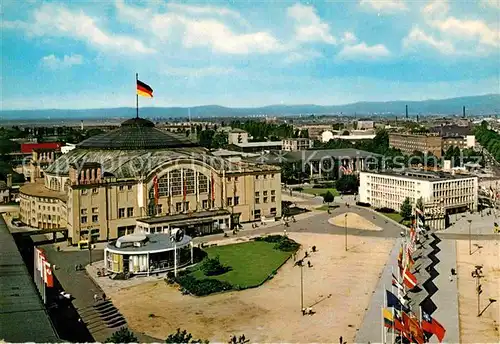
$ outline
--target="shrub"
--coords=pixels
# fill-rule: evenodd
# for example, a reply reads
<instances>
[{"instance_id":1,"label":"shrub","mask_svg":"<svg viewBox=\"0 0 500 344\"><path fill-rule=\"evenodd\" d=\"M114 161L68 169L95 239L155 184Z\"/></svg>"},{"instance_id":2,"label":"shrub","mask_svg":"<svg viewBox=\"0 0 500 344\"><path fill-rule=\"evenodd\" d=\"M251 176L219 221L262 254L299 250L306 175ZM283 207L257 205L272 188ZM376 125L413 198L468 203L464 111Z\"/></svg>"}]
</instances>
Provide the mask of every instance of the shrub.
<instances>
[{"instance_id":1,"label":"shrub","mask_svg":"<svg viewBox=\"0 0 500 344\"><path fill-rule=\"evenodd\" d=\"M273 248L277 250L288 252L296 251L299 247L300 245L296 242L286 237L283 237L280 241L275 244Z\"/></svg>"},{"instance_id":2,"label":"shrub","mask_svg":"<svg viewBox=\"0 0 500 344\"><path fill-rule=\"evenodd\" d=\"M371 205L370 203L362 202L358 202L360 201L356 202L356 205L364 207L370 207Z\"/></svg>"},{"instance_id":3,"label":"shrub","mask_svg":"<svg viewBox=\"0 0 500 344\"><path fill-rule=\"evenodd\" d=\"M304 189L301 187L296 187L292 189L293 191L302 192Z\"/></svg>"},{"instance_id":4,"label":"shrub","mask_svg":"<svg viewBox=\"0 0 500 344\"><path fill-rule=\"evenodd\" d=\"M375 209L377 212L386 213L395 213L395 210L391 208L385 207L381 207L383 208L379 208Z\"/></svg>"},{"instance_id":5,"label":"shrub","mask_svg":"<svg viewBox=\"0 0 500 344\"><path fill-rule=\"evenodd\" d=\"M207 258L201 263L200 270L207 276L213 276L222 274L230 270L230 267L226 266L223 265L220 261L218 256L214 258Z\"/></svg>"},{"instance_id":6,"label":"shrub","mask_svg":"<svg viewBox=\"0 0 500 344\"><path fill-rule=\"evenodd\" d=\"M233 289L233 287L229 282L222 281L215 279L197 279L190 275L185 275L177 278L177 282L185 289L190 293L197 296L203 296L218 292L227 291Z\"/></svg>"}]
</instances>

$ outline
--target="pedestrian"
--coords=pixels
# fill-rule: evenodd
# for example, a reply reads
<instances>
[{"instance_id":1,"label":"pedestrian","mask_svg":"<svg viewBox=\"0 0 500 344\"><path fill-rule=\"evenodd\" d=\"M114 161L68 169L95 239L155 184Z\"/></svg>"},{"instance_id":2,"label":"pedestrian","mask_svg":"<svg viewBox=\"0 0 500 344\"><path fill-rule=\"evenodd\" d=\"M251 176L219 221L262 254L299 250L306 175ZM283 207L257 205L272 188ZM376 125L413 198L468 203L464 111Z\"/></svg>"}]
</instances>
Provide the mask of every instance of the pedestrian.
<instances>
[{"instance_id":1,"label":"pedestrian","mask_svg":"<svg viewBox=\"0 0 500 344\"><path fill-rule=\"evenodd\" d=\"M450 282L453 282L453 275L450 274L449 277Z\"/></svg>"},{"instance_id":2,"label":"pedestrian","mask_svg":"<svg viewBox=\"0 0 500 344\"><path fill-rule=\"evenodd\" d=\"M309 268L312 266L309 260L307 262Z\"/></svg>"},{"instance_id":3,"label":"pedestrian","mask_svg":"<svg viewBox=\"0 0 500 344\"><path fill-rule=\"evenodd\" d=\"M106 299L106 295L104 292L102 295L102 300L105 301Z\"/></svg>"},{"instance_id":4,"label":"pedestrian","mask_svg":"<svg viewBox=\"0 0 500 344\"><path fill-rule=\"evenodd\" d=\"M302 314L305 315L306 313L306 309L304 308L302 308Z\"/></svg>"},{"instance_id":5,"label":"pedestrian","mask_svg":"<svg viewBox=\"0 0 500 344\"><path fill-rule=\"evenodd\" d=\"M98 300L98 295L96 294L95 293L93 297L94 299L95 304Z\"/></svg>"},{"instance_id":6,"label":"pedestrian","mask_svg":"<svg viewBox=\"0 0 500 344\"><path fill-rule=\"evenodd\" d=\"M343 344L343 338L341 335L339 338L339 343L342 344Z\"/></svg>"},{"instance_id":7,"label":"pedestrian","mask_svg":"<svg viewBox=\"0 0 500 344\"><path fill-rule=\"evenodd\" d=\"M234 334L232 338L232 343L235 344L236 344L237 340L236 336Z\"/></svg>"},{"instance_id":8,"label":"pedestrian","mask_svg":"<svg viewBox=\"0 0 500 344\"><path fill-rule=\"evenodd\" d=\"M246 338L244 334L242 334L241 339L242 339L242 343L245 343Z\"/></svg>"}]
</instances>

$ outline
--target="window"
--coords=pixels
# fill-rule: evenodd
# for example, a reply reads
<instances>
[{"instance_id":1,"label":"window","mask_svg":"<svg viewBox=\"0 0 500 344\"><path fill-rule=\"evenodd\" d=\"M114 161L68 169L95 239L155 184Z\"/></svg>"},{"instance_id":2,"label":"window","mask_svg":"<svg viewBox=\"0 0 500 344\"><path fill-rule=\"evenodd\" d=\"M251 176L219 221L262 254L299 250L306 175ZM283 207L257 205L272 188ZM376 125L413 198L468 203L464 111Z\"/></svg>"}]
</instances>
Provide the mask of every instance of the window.
<instances>
[{"instance_id":1,"label":"window","mask_svg":"<svg viewBox=\"0 0 500 344\"><path fill-rule=\"evenodd\" d=\"M182 202L176 202L176 212L181 212L182 210Z\"/></svg>"},{"instance_id":2,"label":"window","mask_svg":"<svg viewBox=\"0 0 500 344\"><path fill-rule=\"evenodd\" d=\"M275 195L275 190L271 190L271 195Z\"/></svg>"},{"instance_id":3,"label":"window","mask_svg":"<svg viewBox=\"0 0 500 344\"><path fill-rule=\"evenodd\" d=\"M127 185L127 189L130 190L132 190L133 185L132 187L132 185Z\"/></svg>"},{"instance_id":4,"label":"window","mask_svg":"<svg viewBox=\"0 0 500 344\"><path fill-rule=\"evenodd\" d=\"M99 188L93 188L92 191L93 194L97 194L99 190L97 189Z\"/></svg>"},{"instance_id":5,"label":"window","mask_svg":"<svg viewBox=\"0 0 500 344\"><path fill-rule=\"evenodd\" d=\"M260 198L256 197L258 198L255 198L255 204L259 204L260 202Z\"/></svg>"},{"instance_id":6,"label":"window","mask_svg":"<svg viewBox=\"0 0 500 344\"><path fill-rule=\"evenodd\" d=\"M56 209L53 205L52 210L53 211L54 211L55 213Z\"/></svg>"},{"instance_id":7,"label":"window","mask_svg":"<svg viewBox=\"0 0 500 344\"><path fill-rule=\"evenodd\" d=\"M92 209L92 213L98 213L98 207L93 207Z\"/></svg>"},{"instance_id":8,"label":"window","mask_svg":"<svg viewBox=\"0 0 500 344\"><path fill-rule=\"evenodd\" d=\"M257 175L255 175L255 179L258 180L259 176Z\"/></svg>"},{"instance_id":9,"label":"window","mask_svg":"<svg viewBox=\"0 0 500 344\"><path fill-rule=\"evenodd\" d=\"M125 208L119 208L118 211L118 218L122 218L125 217Z\"/></svg>"},{"instance_id":10,"label":"window","mask_svg":"<svg viewBox=\"0 0 500 344\"><path fill-rule=\"evenodd\" d=\"M233 198L229 197L227 199L227 204L228 206L232 206L232 199Z\"/></svg>"},{"instance_id":11,"label":"window","mask_svg":"<svg viewBox=\"0 0 500 344\"><path fill-rule=\"evenodd\" d=\"M270 178L274 178L274 174L269 175L272 177Z\"/></svg>"},{"instance_id":12,"label":"window","mask_svg":"<svg viewBox=\"0 0 500 344\"><path fill-rule=\"evenodd\" d=\"M201 174L198 174L198 191L200 194L203 193L207 193L208 191L208 179L205 175Z\"/></svg>"},{"instance_id":13,"label":"window","mask_svg":"<svg viewBox=\"0 0 500 344\"><path fill-rule=\"evenodd\" d=\"M264 173L263 178L266 179L267 177L266 173L265 175Z\"/></svg>"},{"instance_id":14,"label":"window","mask_svg":"<svg viewBox=\"0 0 500 344\"><path fill-rule=\"evenodd\" d=\"M271 214L274 215L276 214L276 208L271 208L270 211Z\"/></svg>"},{"instance_id":15,"label":"window","mask_svg":"<svg viewBox=\"0 0 500 344\"><path fill-rule=\"evenodd\" d=\"M208 200L203 200L202 203L202 207L203 209L207 209L208 207Z\"/></svg>"},{"instance_id":16,"label":"window","mask_svg":"<svg viewBox=\"0 0 500 344\"><path fill-rule=\"evenodd\" d=\"M264 197L263 200L264 203L267 203L268 201L268 197Z\"/></svg>"},{"instance_id":17,"label":"window","mask_svg":"<svg viewBox=\"0 0 500 344\"><path fill-rule=\"evenodd\" d=\"M185 211L189 211L189 201L185 201L187 202L184 202L184 209Z\"/></svg>"},{"instance_id":18,"label":"window","mask_svg":"<svg viewBox=\"0 0 500 344\"><path fill-rule=\"evenodd\" d=\"M48 218L48 220L51 220L51 215L49 213Z\"/></svg>"},{"instance_id":19,"label":"window","mask_svg":"<svg viewBox=\"0 0 500 344\"><path fill-rule=\"evenodd\" d=\"M81 192L82 195L86 195L88 192L88 190L86 189L82 189Z\"/></svg>"},{"instance_id":20,"label":"window","mask_svg":"<svg viewBox=\"0 0 500 344\"><path fill-rule=\"evenodd\" d=\"M256 193L255 191L255 197L259 197L260 195L261 194L257 191Z\"/></svg>"},{"instance_id":21,"label":"window","mask_svg":"<svg viewBox=\"0 0 500 344\"><path fill-rule=\"evenodd\" d=\"M238 181L238 177L234 177L234 181L237 182Z\"/></svg>"},{"instance_id":22,"label":"window","mask_svg":"<svg viewBox=\"0 0 500 344\"><path fill-rule=\"evenodd\" d=\"M156 211L157 209L157 214L161 214L162 212L162 206L163 205L159 204L158 203L157 207Z\"/></svg>"},{"instance_id":23,"label":"window","mask_svg":"<svg viewBox=\"0 0 500 344\"><path fill-rule=\"evenodd\" d=\"M132 207L128 207L127 210L127 217L133 217L134 215L134 208Z\"/></svg>"},{"instance_id":24,"label":"window","mask_svg":"<svg viewBox=\"0 0 500 344\"><path fill-rule=\"evenodd\" d=\"M275 202L276 200L275 201L275 196L271 196L271 202Z\"/></svg>"},{"instance_id":25,"label":"window","mask_svg":"<svg viewBox=\"0 0 500 344\"><path fill-rule=\"evenodd\" d=\"M258 209L254 211L254 218L256 219L260 219L261 217L261 211L262 210Z\"/></svg>"},{"instance_id":26,"label":"window","mask_svg":"<svg viewBox=\"0 0 500 344\"><path fill-rule=\"evenodd\" d=\"M263 195L266 196L268 195L268 191L266 190L267 191L263 191Z\"/></svg>"},{"instance_id":27,"label":"window","mask_svg":"<svg viewBox=\"0 0 500 344\"><path fill-rule=\"evenodd\" d=\"M81 209L81 215L86 215L87 213L87 209L85 208L83 209Z\"/></svg>"},{"instance_id":28,"label":"window","mask_svg":"<svg viewBox=\"0 0 500 344\"><path fill-rule=\"evenodd\" d=\"M124 186L122 185L119 186L119 191L124 191Z\"/></svg>"},{"instance_id":29,"label":"window","mask_svg":"<svg viewBox=\"0 0 500 344\"><path fill-rule=\"evenodd\" d=\"M92 221L93 223L97 223L98 221L98 215L92 215Z\"/></svg>"},{"instance_id":30,"label":"window","mask_svg":"<svg viewBox=\"0 0 500 344\"><path fill-rule=\"evenodd\" d=\"M86 224L87 222L87 216L82 216L81 218L81 222L82 224Z\"/></svg>"},{"instance_id":31,"label":"window","mask_svg":"<svg viewBox=\"0 0 500 344\"><path fill-rule=\"evenodd\" d=\"M239 203L239 196L235 196L234 199L234 205L238 205Z\"/></svg>"},{"instance_id":32,"label":"window","mask_svg":"<svg viewBox=\"0 0 500 344\"><path fill-rule=\"evenodd\" d=\"M230 181L231 181L231 177L228 177L227 180Z\"/></svg>"}]
</instances>

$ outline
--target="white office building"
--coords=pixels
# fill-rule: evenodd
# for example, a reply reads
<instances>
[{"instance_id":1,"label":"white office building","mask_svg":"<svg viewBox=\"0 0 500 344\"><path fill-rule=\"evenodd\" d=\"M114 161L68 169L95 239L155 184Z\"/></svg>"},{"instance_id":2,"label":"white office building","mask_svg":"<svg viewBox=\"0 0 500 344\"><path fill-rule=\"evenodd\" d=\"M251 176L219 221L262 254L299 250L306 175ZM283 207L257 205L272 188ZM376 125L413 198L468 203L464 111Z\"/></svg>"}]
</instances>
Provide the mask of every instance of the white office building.
<instances>
[{"instance_id":1,"label":"white office building","mask_svg":"<svg viewBox=\"0 0 500 344\"><path fill-rule=\"evenodd\" d=\"M420 197L425 204L437 204L443 209L445 214L461 212L468 210L477 210L478 202L478 177L467 175L456 175L440 172L432 172L407 170L403 172L381 172L377 173L367 172L360 172L360 183L359 194L361 202L369 203L374 207L380 208L385 207L399 211L402 203L408 196L413 206Z\"/></svg>"}]
</instances>

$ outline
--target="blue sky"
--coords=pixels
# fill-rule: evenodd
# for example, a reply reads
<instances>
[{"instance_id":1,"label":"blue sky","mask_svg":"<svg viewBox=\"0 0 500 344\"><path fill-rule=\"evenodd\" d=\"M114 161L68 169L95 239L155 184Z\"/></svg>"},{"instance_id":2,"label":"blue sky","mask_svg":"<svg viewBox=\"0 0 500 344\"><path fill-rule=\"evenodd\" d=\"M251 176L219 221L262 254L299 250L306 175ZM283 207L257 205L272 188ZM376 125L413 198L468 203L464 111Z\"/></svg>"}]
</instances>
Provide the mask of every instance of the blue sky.
<instances>
[{"instance_id":1,"label":"blue sky","mask_svg":"<svg viewBox=\"0 0 500 344\"><path fill-rule=\"evenodd\" d=\"M141 106L190 106L212 104L231 106L257 106L273 104L343 104L356 101L418 100L500 92L500 0L455 1L437 0L360 0L320 2L272 1L130 1L126 0L92 1L68 1L2 0L1 15L2 109L85 108L135 106L135 72L154 89L155 99L141 99Z\"/></svg>"}]
</instances>

